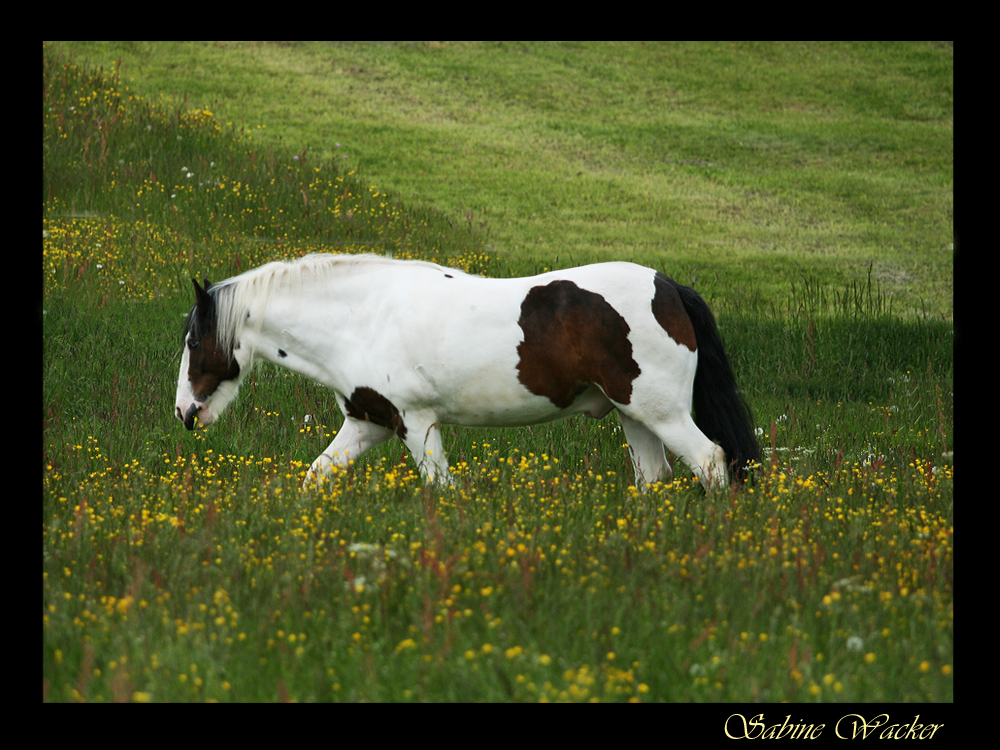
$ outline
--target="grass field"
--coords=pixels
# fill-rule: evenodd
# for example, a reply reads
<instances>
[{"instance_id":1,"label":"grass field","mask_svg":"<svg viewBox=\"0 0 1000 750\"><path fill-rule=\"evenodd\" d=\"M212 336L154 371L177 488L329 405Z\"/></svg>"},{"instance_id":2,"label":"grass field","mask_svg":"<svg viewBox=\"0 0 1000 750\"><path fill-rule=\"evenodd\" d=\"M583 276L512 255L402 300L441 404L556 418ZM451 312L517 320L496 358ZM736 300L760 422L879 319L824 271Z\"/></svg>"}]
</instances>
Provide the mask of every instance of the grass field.
<instances>
[{"instance_id":1,"label":"grass field","mask_svg":"<svg viewBox=\"0 0 1000 750\"><path fill-rule=\"evenodd\" d=\"M665 269L682 283L696 282L720 304L737 288L778 306L788 298L791 284L841 288L872 273L898 311L951 317L953 282L952 49L948 43L457 43L59 42L53 47L110 70L120 63L123 77L136 92L180 111L209 109L222 121L244 128L258 145L306 155L313 164L332 161L412 203L439 209L455 228L475 232L512 274L617 258Z\"/></svg>"},{"instance_id":2,"label":"grass field","mask_svg":"<svg viewBox=\"0 0 1000 750\"><path fill-rule=\"evenodd\" d=\"M44 47L43 330L43 697L49 701L719 701L949 701L953 699L953 418L951 49L940 45L314 45L57 43ZM448 429L444 438L458 480L453 488L424 487L400 443L369 453L320 492L300 492L301 476L340 424L330 392L283 370L260 365L219 423L189 434L172 415L183 318L192 303L190 277L222 279L265 262L311 252L373 252L428 259L486 275L510 275L610 258L644 262L698 288L715 310L759 429L765 457L751 488L707 498L681 464L674 483L637 494L615 417L504 431Z\"/></svg>"}]
</instances>

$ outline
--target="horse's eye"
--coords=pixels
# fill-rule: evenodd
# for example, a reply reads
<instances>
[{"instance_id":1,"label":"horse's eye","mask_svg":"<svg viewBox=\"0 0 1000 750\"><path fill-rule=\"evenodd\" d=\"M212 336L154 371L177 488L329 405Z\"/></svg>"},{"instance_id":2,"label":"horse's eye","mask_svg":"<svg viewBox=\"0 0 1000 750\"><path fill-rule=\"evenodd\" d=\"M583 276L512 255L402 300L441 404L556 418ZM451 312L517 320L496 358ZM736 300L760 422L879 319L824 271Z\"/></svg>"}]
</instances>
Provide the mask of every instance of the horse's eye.
<instances>
[{"instance_id":1,"label":"horse's eye","mask_svg":"<svg viewBox=\"0 0 1000 750\"><path fill-rule=\"evenodd\" d=\"M195 339L189 339L188 342L188 348L190 349L194 349L199 345L199 341Z\"/></svg>"}]
</instances>

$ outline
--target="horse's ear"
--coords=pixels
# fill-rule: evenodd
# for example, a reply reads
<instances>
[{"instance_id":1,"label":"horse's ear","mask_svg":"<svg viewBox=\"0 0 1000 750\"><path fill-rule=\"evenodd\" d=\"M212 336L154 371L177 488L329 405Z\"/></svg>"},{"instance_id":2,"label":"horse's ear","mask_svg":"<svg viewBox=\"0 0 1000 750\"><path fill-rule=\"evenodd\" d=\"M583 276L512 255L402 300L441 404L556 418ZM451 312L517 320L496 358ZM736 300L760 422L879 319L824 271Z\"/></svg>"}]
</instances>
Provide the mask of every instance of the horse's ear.
<instances>
[{"instance_id":1,"label":"horse's ear","mask_svg":"<svg viewBox=\"0 0 1000 750\"><path fill-rule=\"evenodd\" d=\"M211 284L207 279L203 280L205 285L203 289L198 283L196 279L192 279L196 297L196 304L201 307L208 307L211 303L211 298L207 295L208 290L211 286Z\"/></svg>"}]
</instances>

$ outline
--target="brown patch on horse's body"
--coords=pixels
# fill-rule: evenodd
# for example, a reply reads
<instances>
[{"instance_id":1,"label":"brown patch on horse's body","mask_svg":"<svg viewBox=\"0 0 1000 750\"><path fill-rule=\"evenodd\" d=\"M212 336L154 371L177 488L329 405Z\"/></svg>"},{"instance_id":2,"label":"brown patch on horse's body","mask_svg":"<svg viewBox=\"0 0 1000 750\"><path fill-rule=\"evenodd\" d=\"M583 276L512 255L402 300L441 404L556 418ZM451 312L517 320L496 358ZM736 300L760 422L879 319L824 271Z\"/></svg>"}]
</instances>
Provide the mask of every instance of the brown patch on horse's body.
<instances>
[{"instance_id":1,"label":"brown patch on horse's body","mask_svg":"<svg viewBox=\"0 0 1000 750\"><path fill-rule=\"evenodd\" d=\"M377 425L393 430L401 439L405 439L407 429L400 413L393 403L373 389L368 387L358 387L353 392L350 397L346 399L346 414L352 418L370 422Z\"/></svg>"},{"instance_id":2,"label":"brown patch on horse's body","mask_svg":"<svg viewBox=\"0 0 1000 750\"><path fill-rule=\"evenodd\" d=\"M675 288L675 282L658 271L654 279L655 293L651 304L653 315L659 324L675 342L686 347L693 352L697 350L697 341L692 323Z\"/></svg>"},{"instance_id":3,"label":"brown patch on horse's body","mask_svg":"<svg viewBox=\"0 0 1000 750\"><path fill-rule=\"evenodd\" d=\"M628 323L601 295L582 289L569 280L556 280L547 285L532 288L523 300L518 323L524 334L524 341L516 347L520 358L517 367L519 381L533 394L546 397L558 408L568 408L592 384L600 386L607 397L618 403L629 404L632 391L632 383L641 371L633 358Z\"/></svg>"}]
</instances>

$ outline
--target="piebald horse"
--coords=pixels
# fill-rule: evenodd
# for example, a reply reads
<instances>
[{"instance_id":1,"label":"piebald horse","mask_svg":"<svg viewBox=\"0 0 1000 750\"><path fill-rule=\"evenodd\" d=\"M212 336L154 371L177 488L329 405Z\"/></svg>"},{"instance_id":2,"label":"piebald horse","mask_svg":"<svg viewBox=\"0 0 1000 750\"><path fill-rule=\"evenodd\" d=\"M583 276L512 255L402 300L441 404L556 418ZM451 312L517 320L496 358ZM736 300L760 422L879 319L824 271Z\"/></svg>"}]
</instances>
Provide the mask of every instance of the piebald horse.
<instances>
[{"instance_id":1,"label":"piebald horse","mask_svg":"<svg viewBox=\"0 0 1000 750\"><path fill-rule=\"evenodd\" d=\"M346 420L329 447L311 464L305 486L396 435L405 443L426 481L451 481L440 431L442 425L505 427L530 425L582 414L599 419L616 410L624 430L638 487L673 478L664 445L686 463L708 490L727 486L730 467L741 480L759 455L749 410L738 389L711 311L698 293L651 269L625 262L600 263L523 278L488 279L427 262L394 260L370 255L311 255L292 262L273 262L216 284L193 282L196 301L187 318L174 412L188 430L213 423L229 404L257 358L307 376L332 389Z\"/></svg>"}]
</instances>

